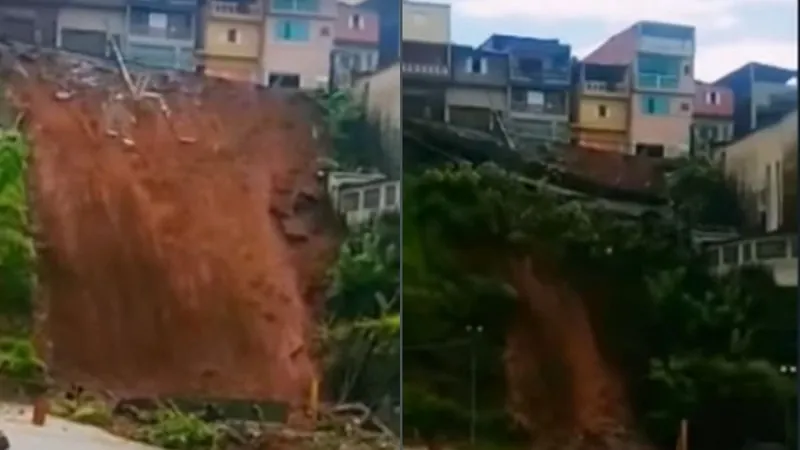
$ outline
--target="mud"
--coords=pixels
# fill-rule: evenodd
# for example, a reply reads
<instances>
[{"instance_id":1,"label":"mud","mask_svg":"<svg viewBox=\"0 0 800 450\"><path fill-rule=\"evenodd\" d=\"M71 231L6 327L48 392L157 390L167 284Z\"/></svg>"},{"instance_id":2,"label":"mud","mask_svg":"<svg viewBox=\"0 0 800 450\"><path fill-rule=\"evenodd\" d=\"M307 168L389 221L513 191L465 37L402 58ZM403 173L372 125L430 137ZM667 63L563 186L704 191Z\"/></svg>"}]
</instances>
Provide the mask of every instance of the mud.
<instances>
[{"instance_id":1,"label":"mud","mask_svg":"<svg viewBox=\"0 0 800 450\"><path fill-rule=\"evenodd\" d=\"M46 338L45 351L55 378L113 391L120 397L201 394L206 397L263 399L301 405L317 372L312 344L314 310L318 307L325 270L333 260L335 243L323 217L321 188L316 178L318 148L307 121L289 101L246 86L221 82L198 83L196 90L178 89L165 95L171 114L168 119L151 100L110 102L111 92L124 92L124 88L73 88L66 97L59 77L41 78L33 65L27 67L29 78L16 77L11 86L13 100L23 112L34 149L30 167L31 203L36 221L39 272L40 330Z\"/></svg>"},{"instance_id":2,"label":"mud","mask_svg":"<svg viewBox=\"0 0 800 450\"><path fill-rule=\"evenodd\" d=\"M512 263L510 280L520 297L519 309L514 322L508 332L505 359L511 413L520 424L530 432L535 450L555 449L596 450L629 450L650 449L635 432L627 397L621 377L606 362L598 347L584 298L568 286L553 268L529 257Z\"/></svg>"}]
</instances>

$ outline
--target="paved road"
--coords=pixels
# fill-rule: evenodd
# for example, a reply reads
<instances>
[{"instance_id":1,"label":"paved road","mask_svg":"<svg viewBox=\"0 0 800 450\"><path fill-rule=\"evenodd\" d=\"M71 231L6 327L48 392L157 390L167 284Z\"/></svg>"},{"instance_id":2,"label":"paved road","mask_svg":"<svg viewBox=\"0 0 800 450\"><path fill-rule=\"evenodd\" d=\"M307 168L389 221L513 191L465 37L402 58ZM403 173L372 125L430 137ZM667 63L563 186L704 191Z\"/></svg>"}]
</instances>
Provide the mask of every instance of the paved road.
<instances>
[{"instance_id":1,"label":"paved road","mask_svg":"<svg viewBox=\"0 0 800 450\"><path fill-rule=\"evenodd\" d=\"M0 428L7 436L11 445L9 450L158 450L158 449L118 438L99 429L70 422L50 416L44 427L36 427L31 424L31 416L32 412L30 407L9 405L0 405Z\"/></svg>"}]
</instances>

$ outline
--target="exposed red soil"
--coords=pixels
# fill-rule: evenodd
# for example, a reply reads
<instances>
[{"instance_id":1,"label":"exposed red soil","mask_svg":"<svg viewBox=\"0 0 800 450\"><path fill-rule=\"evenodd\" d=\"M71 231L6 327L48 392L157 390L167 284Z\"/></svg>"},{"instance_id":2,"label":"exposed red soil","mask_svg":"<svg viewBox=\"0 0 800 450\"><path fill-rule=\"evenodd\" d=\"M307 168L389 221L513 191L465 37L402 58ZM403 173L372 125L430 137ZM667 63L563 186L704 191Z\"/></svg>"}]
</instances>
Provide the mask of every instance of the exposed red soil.
<instances>
[{"instance_id":1,"label":"exposed red soil","mask_svg":"<svg viewBox=\"0 0 800 450\"><path fill-rule=\"evenodd\" d=\"M243 85L207 82L199 95L175 92L167 95L173 118L166 120L153 102L130 103L112 115L104 104L109 96L99 89L85 89L66 102L55 100L56 83L19 77L13 84L13 98L25 114L34 149L30 173L39 245L39 299L44 303L42 328L49 342L46 353L55 378L113 391L123 396L195 395L276 400L299 406L306 398L311 379L317 375L312 345L313 312L318 305L325 271L334 256L335 240L322 219L321 188L316 179L317 146L308 123L287 101ZM105 135L109 117L119 125L120 138ZM121 138L129 135L134 146L124 146ZM191 137L194 143L179 142L178 137Z\"/></svg>"},{"instance_id":2,"label":"exposed red soil","mask_svg":"<svg viewBox=\"0 0 800 450\"><path fill-rule=\"evenodd\" d=\"M645 448L636 436L622 379L605 360L598 346L586 306L586 300L561 279L553 268L527 257L512 264L510 280L521 298L518 313L508 333L505 360L509 391L509 406L516 420L532 434L534 449L620 450L636 450Z\"/></svg>"}]
</instances>

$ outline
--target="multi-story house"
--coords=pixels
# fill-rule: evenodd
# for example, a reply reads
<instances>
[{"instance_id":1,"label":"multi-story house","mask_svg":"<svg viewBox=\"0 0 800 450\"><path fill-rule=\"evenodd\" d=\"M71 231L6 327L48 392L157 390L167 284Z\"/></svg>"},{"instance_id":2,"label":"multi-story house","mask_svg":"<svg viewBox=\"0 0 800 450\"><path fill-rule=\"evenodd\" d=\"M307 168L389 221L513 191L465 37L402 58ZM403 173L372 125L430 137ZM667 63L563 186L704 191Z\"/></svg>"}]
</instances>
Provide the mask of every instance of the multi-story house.
<instances>
[{"instance_id":1,"label":"multi-story house","mask_svg":"<svg viewBox=\"0 0 800 450\"><path fill-rule=\"evenodd\" d=\"M402 107L404 117L421 118L438 121L447 121L446 97L447 91L451 84L451 44L441 43L413 42L404 40L402 44L402 61L401 65L402 79Z\"/></svg>"},{"instance_id":2,"label":"multi-story house","mask_svg":"<svg viewBox=\"0 0 800 450\"><path fill-rule=\"evenodd\" d=\"M797 109L797 87L789 84L790 80L797 78L797 71L789 69L758 63L749 63L714 81L714 85L732 89L735 100L734 115L734 138L740 138L756 130L777 122L788 113Z\"/></svg>"},{"instance_id":3,"label":"multi-story house","mask_svg":"<svg viewBox=\"0 0 800 450\"><path fill-rule=\"evenodd\" d=\"M358 6L363 9L372 11L379 16L379 68L387 67L398 62L400 58L401 38L401 1L373 0L363 0Z\"/></svg>"},{"instance_id":4,"label":"multi-story house","mask_svg":"<svg viewBox=\"0 0 800 450\"><path fill-rule=\"evenodd\" d=\"M337 0L269 0L267 23L265 29L265 41L262 58L264 71L263 83L271 86L297 87L305 89L327 88L329 84L330 70L330 56L334 46L334 32L337 15Z\"/></svg>"},{"instance_id":5,"label":"multi-story house","mask_svg":"<svg viewBox=\"0 0 800 450\"><path fill-rule=\"evenodd\" d=\"M695 31L693 27L663 23L644 21L635 24L613 36L584 58L585 63L625 65L631 68L632 90L630 112L630 151L636 154L643 154L655 157L678 157L688 154L691 137L690 131L693 118L692 110L695 88L694 77Z\"/></svg>"},{"instance_id":6,"label":"multi-story house","mask_svg":"<svg viewBox=\"0 0 800 450\"><path fill-rule=\"evenodd\" d=\"M629 69L625 66L584 63L574 65L574 82L573 101L571 110L573 143L582 147L623 153L627 152L629 139L628 132L629 121L630 89Z\"/></svg>"},{"instance_id":7,"label":"multi-story house","mask_svg":"<svg viewBox=\"0 0 800 450\"><path fill-rule=\"evenodd\" d=\"M199 53L200 61L207 75L241 81L260 83L262 78L261 57L263 51L266 14L265 7L265 0L208 0L204 7L204 47Z\"/></svg>"},{"instance_id":8,"label":"multi-story house","mask_svg":"<svg viewBox=\"0 0 800 450\"><path fill-rule=\"evenodd\" d=\"M508 105L509 59L507 54L458 45L450 46L452 81L445 94L446 118L450 124L485 130L492 130L506 113Z\"/></svg>"},{"instance_id":9,"label":"multi-story house","mask_svg":"<svg viewBox=\"0 0 800 450\"><path fill-rule=\"evenodd\" d=\"M335 28L335 45L331 65L333 85L339 87L349 86L356 75L372 72L377 69L379 61L379 19L378 14L369 10L340 3Z\"/></svg>"},{"instance_id":10,"label":"multi-story house","mask_svg":"<svg viewBox=\"0 0 800 450\"><path fill-rule=\"evenodd\" d=\"M39 45L45 47L54 47L56 40L56 29L59 3L53 2L33 2L29 0L5 0L0 3L0 37L29 44Z\"/></svg>"},{"instance_id":11,"label":"multi-story house","mask_svg":"<svg viewBox=\"0 0 800 450\"><path fill-rule=\"evenodd\" d=\"M491 35L479 48L508 54L510 67L509 72L510 99L508 128L517 143L525 147L541 142L546 143L565 142L569 141L569 122L568 111L571 77L571 47L555 39L542 39L501 35Z\"/></svg>"},{"instance_id":12,"label":"multi-story house","mask_svg":"<svg viewBox=\"0 0 800 450\"><path fill-rule=\"evenodd\" d=\"M451 40L451 10L450 5L404 0L402 6L402 41L409 41L431 43L449 43Z\"/></svg>"},{"instance_id":13,"label":"multi-story house","mask_svg":"<svg viewBox=\"0 0 800 450\"><path fill-rule=\"evenodd\" d=\"M125 24L127 33L124 51L126 58L130 63L155 68L189 70L195 70L195 51L200 35L198 28L200 13L199 0L127 0L126 20Z\"/></svg>"},{"instance_id":14,"label":"multi-story house","mask_svg":"<svg viewBox=\"0 0 800 450\"><path fill-rule=\"evenodd\" d=\"M694 119L692 127L692 151L696 154L708 154L714 149L732 140L733 136L733 126L734 98L733 93L729 88L696 82L696 90L693 109L694 113Z\"/></svg>"},{"instance_id":15,"label":"multi-story house","mask_svg":"<svg viewBox=\"0 0 800 450\"><path fill-rule=\"evenodd\" d=\"M109 41L113 39L121 51L126 31L125 20L126 0L73 0L64 2L63 6L58 10L56 34L56 47L71 51L99 57L112 57Z\"/></svg>"}]
</instances>

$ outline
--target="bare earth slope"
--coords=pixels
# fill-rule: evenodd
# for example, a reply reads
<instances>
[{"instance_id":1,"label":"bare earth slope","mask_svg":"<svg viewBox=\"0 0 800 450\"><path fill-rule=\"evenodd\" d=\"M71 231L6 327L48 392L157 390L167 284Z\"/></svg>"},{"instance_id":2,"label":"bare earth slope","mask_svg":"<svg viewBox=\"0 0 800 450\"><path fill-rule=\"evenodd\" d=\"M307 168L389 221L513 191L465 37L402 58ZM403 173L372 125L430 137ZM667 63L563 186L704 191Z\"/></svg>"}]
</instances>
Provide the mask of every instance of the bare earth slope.
<instances>
[{"instance_id":1,"label":"bare earth slope","mask_svg":"<svg viewBox=\"0 0 800 450\"><path fill-rule=\"evenodd\" d=\"M172 115L167 119L154 101L111 101L109 92L125 92L120 83L92 81L93 87L63 79L80 68L54 69L41 63L26 65L28 77L16 75L11 95L25 115L34 150L31 169L32 206L36 220L39 249L40 298L50 363L56 377L133 396L202 394L206 396L279 400L300 406L317 371L311 346L312 314L334 246L320 219L321 193L315 176L317 151L309 125L288 102L247 86L186 80L165 96ZM72 98L58 100L68 91ZM120 136L108 136L109 128Z\"/></svg>"}]
</instances>

